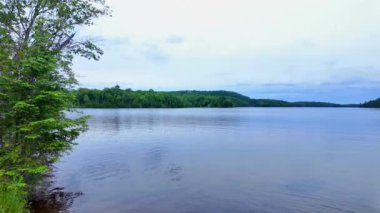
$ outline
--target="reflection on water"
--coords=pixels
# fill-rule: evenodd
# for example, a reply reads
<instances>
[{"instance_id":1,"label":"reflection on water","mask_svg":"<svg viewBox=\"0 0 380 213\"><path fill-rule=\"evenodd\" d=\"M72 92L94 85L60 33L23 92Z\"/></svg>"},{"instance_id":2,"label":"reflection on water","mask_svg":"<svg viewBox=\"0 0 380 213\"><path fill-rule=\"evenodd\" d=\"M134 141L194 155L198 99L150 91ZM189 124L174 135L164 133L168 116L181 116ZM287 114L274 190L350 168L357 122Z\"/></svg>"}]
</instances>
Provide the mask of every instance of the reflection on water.
<instances>
[{"instance_id":1,"label":"reflection on water","mask_svg":"<svg viewBox=\"0 0 380 213\"><path fill-rule=\"evenodd\" d=\"M57 180L56 185L65 187L65 191L82 191L84 195L67 202L68 209L73 212L265 212L380 212L380 130L380 111L364 109L322 109L306 108L288 109L237 108L233 109L84 109L85 114L93 115L89 123L90 130L77 139L79 144L71 154L65 157L56 165L58 169L55 173ZM53 195L59 197L66 197L61 191ZM75 197L81 195L73 193L67 197Z\"/></svg>"},{"instance_id":2,"label":"reflection on water","mask_svg":"<svg viewBox=\"0 0 380 213\"><path fill-rule=\"evenodd\" d=\"M182 177L182 167L178 165L174 164L169 164L166 169L166 170L165 174L168 175L168 176L171 181L181 181Z\"/></svg>"},{"instance_id":3,"label":"reflection on water","mask_svg":"<svg viewBox=\"0 0 380 213\"><path fill-rule=\"evenodd\" d=\"M66 189L62 187L58 187L52 188L57 184L53 181L54 175L48 174L45 178L44 182L39 186L37 190L29 199L31 213L49 213L70 212L70 209L74 203L75 199L83 195L83 192L68 192L64 190Z\"/></svg>"},{"instance_id":4,"label":"reflection on water","mask_svg":"<svg viewBox=\"0 0 380 213\"><path fill-rule=\"evenodd\" d=\"M50 213L69 212L70 207L73 205L75 199L83 195L83 193L79 192L74 193L72 192L65 192L63 187L50 192L49 194L43 197L39 197L39 199L31 200L31 206L32 212L39 213Z\"/></svg>"},{"instance_id":5,"label":"reflection on water","mask_svg":"<svg viewBox=\"0 0 380 213\"><path fill-rule=\"evenodd\" d=\"M292 192L303 194L315 194L322 190L322 185L320 182L313 180L295 180L290 183L286 185L286 189Z\"/></svg>"},{"instance_id":6,"label":"reflection on water","mask_svg":"<svg viewBox=\"0 0 380 213\"><path fill-rule=\"evenodd\" d=\"M152 171L154 172L160 169L161 169L164 156L164 151L162 147L157 145L154 146L147 150L146 157L144 161L146 171Z\"/></svg>"}]
</instances>

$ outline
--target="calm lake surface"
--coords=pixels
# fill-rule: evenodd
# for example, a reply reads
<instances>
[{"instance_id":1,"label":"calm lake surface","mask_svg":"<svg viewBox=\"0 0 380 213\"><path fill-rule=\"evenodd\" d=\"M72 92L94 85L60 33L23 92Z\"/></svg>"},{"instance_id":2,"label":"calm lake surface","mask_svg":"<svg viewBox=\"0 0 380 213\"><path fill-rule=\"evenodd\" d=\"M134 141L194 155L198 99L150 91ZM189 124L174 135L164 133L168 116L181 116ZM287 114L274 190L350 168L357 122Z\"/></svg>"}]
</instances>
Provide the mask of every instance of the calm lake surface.
<instances>
[{"instance_id":1,"label":"calm lake surface","mask_svg":"<svg viewBox=\"0 0 380 213\"><path fill-rule=\"evenodd\" d=\"M88 109L80 110L93 117L89 122L89 131L81 135L73 152L63 158L56 166L55 177L57 186L64 187L66 191L83 192L83 196L76 199L69 212L111 213L116 212L195 212L279 212L283 213L292 212L380 212L380 110L344 108L234 108L232 109Z\"/></svg>"}]
</instances>

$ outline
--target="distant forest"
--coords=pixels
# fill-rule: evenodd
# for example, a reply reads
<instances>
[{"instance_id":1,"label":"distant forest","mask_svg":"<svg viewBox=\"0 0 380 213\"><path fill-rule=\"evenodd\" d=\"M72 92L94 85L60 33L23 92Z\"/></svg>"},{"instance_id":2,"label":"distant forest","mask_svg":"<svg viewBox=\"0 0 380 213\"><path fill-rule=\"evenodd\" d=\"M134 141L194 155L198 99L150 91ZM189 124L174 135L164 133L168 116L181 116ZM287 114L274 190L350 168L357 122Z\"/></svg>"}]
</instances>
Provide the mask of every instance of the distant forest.
<instances>
[{"instance_id":1,"label":"distant forest","mask_svg":"<svg viewBox=\"0 0 380 213\"><path fill-rule=\"evenodd\" d=\"M122 89L118 86L107 88L102 90L81 88L75 91L77 107L82 108L168 108L211 107L217 108L238 107L336 107L357 106L359 105L341 105L332 103L318 102L290 102L278 100L266 99L253 99L235 92L225 91L183 91L159 92L151 90L146 91L127 89Z\"/></svg>"},{"instance_id":2,"label":"distant forest","mask_svg":"<svg viewBox=\"0 0 380 213\"><path fill-rule=\"evenodd\" d=\"M380 97L379 99L373 100L365 103L361 105L361 107L368 108L380 108Z\"/></svg>"}]
</instances>

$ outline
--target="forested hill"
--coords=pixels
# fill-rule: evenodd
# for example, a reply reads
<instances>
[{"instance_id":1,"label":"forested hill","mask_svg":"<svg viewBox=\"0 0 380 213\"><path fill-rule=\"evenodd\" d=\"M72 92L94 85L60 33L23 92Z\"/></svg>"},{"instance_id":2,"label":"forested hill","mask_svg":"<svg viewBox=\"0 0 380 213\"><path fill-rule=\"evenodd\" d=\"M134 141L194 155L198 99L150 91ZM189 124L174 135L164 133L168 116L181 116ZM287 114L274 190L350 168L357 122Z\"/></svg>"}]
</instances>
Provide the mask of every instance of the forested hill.
<instances>
[{"instance_id":1,"label":"forested hill","mask_svg":"<svg viewBox=\"0 0 380 213\"><path fill-rule=\"evenodd\" d=\"M111 88L106 88L102 90L90 89L86 89L82 88L77 90L76 93L78 107L89 108L174 108L197 107L245 107L250 106L250 98L233 92L223 91L184 91L162 92L157 92L152 90L146 91L134 91L130 89L123 90L116 86Z\"/></svg>"},{"instance_id":2,"label":"forested hill","mask_svg":"<svg viewBox=\"0 0 380 213\"><path fill-rule=\"evenodd\" d=\"M343 105L325 102L310 102L312 101L306 102L289 102L280 100L266 99L251 99L251 106L256 107L346 107L346 105Z\"/></svg>"},{"instance_id":3,"label":"forested hill","mask_svg":"<svg viewBox=\"0 0 380 213\"><path fill-rule=\"evenodd\" d=\"M106 88L102 90L81 88L75 91L77 107L82 108L175 108L198 107L342 107L342 105L319 102L288 102L279 100L263 99L253 99L235 92L225 91L183 91L159 92L151 90L147 91L134 91L130 89L122 89L118 86L110 88Z\"/></svg>"},{"instance_id":4,"label":"forested hill","mask_svg":"<svg viewBox=\"0 0 380 213\"><path fill-rule=\"evenodd\" d=\"M380 108L380 97L379 99L373 100L365 103L361 105L361 107L368 108Z\"/></svg>"}]
</instances>

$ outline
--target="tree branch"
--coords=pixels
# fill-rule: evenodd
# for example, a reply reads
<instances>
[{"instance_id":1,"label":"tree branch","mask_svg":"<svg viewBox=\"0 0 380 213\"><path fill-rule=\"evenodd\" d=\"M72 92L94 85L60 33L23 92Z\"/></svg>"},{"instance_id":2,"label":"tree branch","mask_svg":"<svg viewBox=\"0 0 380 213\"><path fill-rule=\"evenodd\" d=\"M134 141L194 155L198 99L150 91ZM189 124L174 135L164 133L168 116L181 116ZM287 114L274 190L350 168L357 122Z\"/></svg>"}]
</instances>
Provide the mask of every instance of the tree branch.
<instances>
[{"instance_id":1,"label":"tree branch","mask_svg":"<svg viewBox=\"0 0 380 213\"><path fill-rule=\"evenodd\" d=\"M75 33L74 33L70 35L65 41L58 45L58 48L57 46L56 50L61 51L67 46L68 46L74 37L75 35Z\"/></svg>"}]
</instances>

